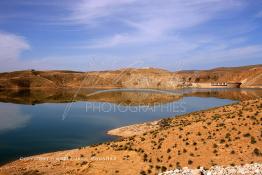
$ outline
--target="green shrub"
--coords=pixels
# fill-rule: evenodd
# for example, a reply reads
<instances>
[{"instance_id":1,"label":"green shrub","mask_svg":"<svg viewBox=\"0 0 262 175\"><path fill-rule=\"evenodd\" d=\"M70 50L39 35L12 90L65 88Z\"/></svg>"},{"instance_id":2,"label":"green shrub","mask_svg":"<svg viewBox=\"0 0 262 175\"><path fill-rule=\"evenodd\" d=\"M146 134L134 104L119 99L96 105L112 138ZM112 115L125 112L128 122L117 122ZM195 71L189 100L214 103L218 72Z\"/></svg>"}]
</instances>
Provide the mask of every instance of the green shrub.
<instances>
[{"instance_id":1,"label":"green shrub","mask_svg":"<svg viewBox=\"0 0 262 175\"><path fill-rule=\"evenodd\" d=\"M220 143L224 143L225 141L226 140L222 139L221 138Z\"/></svg>"},{"instance_id":2,"label":"green shrub","mask_svg":"<svg viewBox=\"0 0 262 175\"><path fill-rule=\"evenodd\" d=\"M256 143L256 139L252 136L251 137L251 144L255 144Z\"/></svg>"},{"instance_id":3,"label":"green shrub","mask_svg":"<svg viewBox=\"0 0 262 175\"><path fill-rule=\"evenodd\" d=\"M194 163L193 162L192 160L188 160L188 164L190 165Z\"/></svg>"},{"instance_id":4,"label":"green shrub","mask_svg":"<svg viewBox=\"0 0 262 175\"><path fill-rule=\"evenodd\" d=\"M242 136L246 137L250 137L250 135L251 134L247 133Z\"/></svg>"},{"instance_id":5,"label":"green shrub","mask_svg":"<svg viewBox=\"0 0 262 175\"><path fill-rule=\"evenodd\" d=\"M164 166L162 166L161 169L162 172L166 171L168 169Z\"/></svg>"},{"instance_id":6,"label":"green shrub","mask_svg":"<svg viewBox=\"0 0 262 175\"><path fill-rule=\"evenodd\" d=\"M253 151L253 153L257 156L262 156L262 154L258 148L255 148Z\"/></svg>"}]
</instances>

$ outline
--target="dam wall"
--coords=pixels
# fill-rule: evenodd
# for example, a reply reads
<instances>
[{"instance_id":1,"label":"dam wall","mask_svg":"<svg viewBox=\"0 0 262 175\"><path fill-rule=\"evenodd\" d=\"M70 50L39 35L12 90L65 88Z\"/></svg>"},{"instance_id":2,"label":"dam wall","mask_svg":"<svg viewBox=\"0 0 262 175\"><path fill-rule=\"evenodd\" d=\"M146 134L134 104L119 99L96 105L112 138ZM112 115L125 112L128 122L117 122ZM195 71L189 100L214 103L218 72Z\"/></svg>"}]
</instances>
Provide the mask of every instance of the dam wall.
<instances>
[{"instance_id":1,"label":"dam wall","mask_svg":"<svg viewBox=\"0 0 262 175\"><path fill-rule=\"evenodd\" d=\"M242 83L235 82L237 83L229 83L225 82L219 83L207 82L209 83L192 83L192 87L197 88L240 88L241 84Z\"/></svg>"}]
</instances>

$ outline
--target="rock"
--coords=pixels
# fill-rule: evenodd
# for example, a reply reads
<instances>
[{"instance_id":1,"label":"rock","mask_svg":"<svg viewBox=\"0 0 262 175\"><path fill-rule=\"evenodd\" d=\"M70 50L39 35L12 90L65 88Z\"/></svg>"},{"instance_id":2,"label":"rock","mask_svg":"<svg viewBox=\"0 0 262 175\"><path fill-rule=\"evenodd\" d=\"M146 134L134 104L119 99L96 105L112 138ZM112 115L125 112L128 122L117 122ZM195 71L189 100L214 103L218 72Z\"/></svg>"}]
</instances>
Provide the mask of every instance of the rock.
<instances>
[{"instance_id":1,"label":"rock","mask_svg":"<svg viewBox=\"0 0 262 175\"><path fill-rule=\"evenodd\" d=\"M186 167L180 170L176 169L177 170L172 170L161 173L158 175L262 175L262 164L256 163L252 164L247 164L243 166L227 166L229 167L216 166L212 167L208 170L204 170L204 169L205 168L201 167L198 169L189 169Z\"/></svg>"}]
</instances>

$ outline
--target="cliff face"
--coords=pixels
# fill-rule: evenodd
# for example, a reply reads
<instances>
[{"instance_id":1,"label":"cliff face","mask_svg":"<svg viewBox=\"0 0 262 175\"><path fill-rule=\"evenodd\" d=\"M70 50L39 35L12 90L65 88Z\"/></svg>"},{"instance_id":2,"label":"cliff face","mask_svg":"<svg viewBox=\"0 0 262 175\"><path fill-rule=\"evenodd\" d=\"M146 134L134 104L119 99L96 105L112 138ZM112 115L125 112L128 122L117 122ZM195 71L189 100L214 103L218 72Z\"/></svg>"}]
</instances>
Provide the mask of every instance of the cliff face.
<instances>
[{"instance_id":1,"label":"cliff face","mask_svg":"<svg viewBox=\"0 0 262 175\"><path fill-rule=\"evenodd\" d=\"M180 87L184 87L187 83L200 82L241 82L243 87L262 87L262 65L254 65L256 66L251 66L228 68L219 68L210 70L192 71L188 71L170 72L165 70L152 68L146 69L124 69L113 71L82 72L66 71L37 71L33 70L12 72L8 73L0 73L0 89L23 89L46 88L76 88L80 87L85 88L143 88L166 89L171 89Z\"/></svg>"}]
</instances>

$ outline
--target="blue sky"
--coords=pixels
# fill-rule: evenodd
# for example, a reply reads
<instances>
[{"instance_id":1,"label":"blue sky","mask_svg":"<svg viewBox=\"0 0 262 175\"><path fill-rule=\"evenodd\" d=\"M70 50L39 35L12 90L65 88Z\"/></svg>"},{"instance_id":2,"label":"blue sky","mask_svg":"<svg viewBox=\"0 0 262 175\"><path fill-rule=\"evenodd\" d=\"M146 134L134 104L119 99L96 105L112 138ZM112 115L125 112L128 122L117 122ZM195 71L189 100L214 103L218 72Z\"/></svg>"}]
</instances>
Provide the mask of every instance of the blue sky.
<instances>
[{"instance_id":1,"label":"blue sky","mask_svg":"<svg viewBox=\"0 0 262 175\"><path fill-rule=\"evenodd\" d=\"M0 0L0 71L9 71L25 69L38 69L42 70L65 69L86 71L116 69L126 67L157 67L174 71L184 69L206 69L224 66L235 66L255 64L261 64L262 50L262 1L258 0L141 0L49 0L42 1L31 0Z\"/></svg>"}]
</instances>

